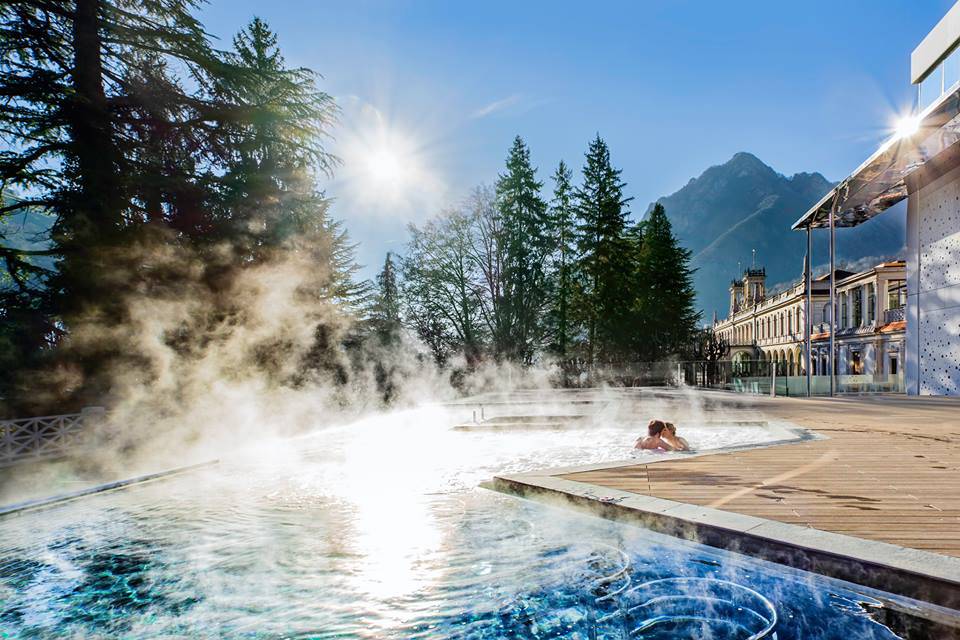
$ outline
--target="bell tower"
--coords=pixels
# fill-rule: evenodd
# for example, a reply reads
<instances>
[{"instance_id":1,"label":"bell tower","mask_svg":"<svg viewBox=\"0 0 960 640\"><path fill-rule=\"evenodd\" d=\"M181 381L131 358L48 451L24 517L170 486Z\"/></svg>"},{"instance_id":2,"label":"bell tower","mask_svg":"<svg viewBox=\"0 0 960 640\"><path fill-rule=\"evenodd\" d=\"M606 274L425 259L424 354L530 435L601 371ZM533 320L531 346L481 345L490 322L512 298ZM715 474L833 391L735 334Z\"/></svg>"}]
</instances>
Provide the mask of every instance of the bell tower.
<instances>
[{"instance_id":1,"label":"bell tower","mask_svg":"<svg viewBox=\"0 0 960 640\"><path fill-rule=\"evenodd\" d=\"M765 298L765 268L761 267L752 267L744 272L743 284L744 296L748 304L757 304Z\"/></svg>"},{"instance_id":2,"label":"bell tower","mask_svg":"<svg viewBox=\"0 0 960 640\"><path fill-rule=\"evenodd\" d=\"M735 279L732 280L729 288L730 294L730 308L728 317L731 317L739 311L742 305L743 291L743 283L739 280Z\"/></svg>"}]
</instances>

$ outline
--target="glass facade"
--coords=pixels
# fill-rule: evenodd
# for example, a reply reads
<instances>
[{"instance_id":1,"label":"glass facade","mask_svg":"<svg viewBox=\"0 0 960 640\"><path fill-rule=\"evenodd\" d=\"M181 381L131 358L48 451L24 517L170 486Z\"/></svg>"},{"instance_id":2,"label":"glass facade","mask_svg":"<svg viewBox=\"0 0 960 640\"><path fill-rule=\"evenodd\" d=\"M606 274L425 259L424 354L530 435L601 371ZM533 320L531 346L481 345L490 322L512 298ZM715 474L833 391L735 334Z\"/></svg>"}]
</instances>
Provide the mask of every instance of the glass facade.
<instances>
[{"instance_id":1,"label":"glass facade","mask_svg":"<svg viewBox=\"0 0 960 640\"><path fill-rule=\"evenodd\" d=\"M960 81L960 49L954 49L944 60L933 69L919 84L918 105L919 111L923 111L937 100L943 94L952 92Z\"/></svg>"}]
</instances>

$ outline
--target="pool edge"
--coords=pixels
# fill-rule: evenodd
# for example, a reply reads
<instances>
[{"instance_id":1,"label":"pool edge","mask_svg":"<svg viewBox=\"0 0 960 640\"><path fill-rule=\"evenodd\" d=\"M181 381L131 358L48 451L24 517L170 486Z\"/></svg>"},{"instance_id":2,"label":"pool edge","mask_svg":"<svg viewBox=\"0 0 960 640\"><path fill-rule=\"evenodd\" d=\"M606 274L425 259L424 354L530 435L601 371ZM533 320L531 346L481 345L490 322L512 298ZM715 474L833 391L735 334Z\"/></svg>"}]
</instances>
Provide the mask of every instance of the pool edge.
<instances>
[{"instance_id":1,"label":"pool edge","mask_svg":"<svg viewBox=\"0 0 960 640\"><path fill-rule=\"evenodd\" d=\"M498 476L483 486L495 491L588 513L611 520L640 526L662 534L754 557L960 611L960 558L789 524L767 519L617 490L591 484L569 480L541 472Z\"/></svg>"}]
</instances>

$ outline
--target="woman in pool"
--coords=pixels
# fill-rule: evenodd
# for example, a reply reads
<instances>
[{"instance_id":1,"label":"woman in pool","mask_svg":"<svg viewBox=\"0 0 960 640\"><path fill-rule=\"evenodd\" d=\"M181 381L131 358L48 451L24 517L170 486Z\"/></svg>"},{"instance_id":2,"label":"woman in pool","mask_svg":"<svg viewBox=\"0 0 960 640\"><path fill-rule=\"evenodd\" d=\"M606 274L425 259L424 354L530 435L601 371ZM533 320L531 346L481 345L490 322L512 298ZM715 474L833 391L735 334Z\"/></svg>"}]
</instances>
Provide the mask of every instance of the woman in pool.
<instances>
[{"instance_id":1,"label":"woman in pool","mask_svg":"<svg viewBox=\"0 0 960 640\"><path fill-rule=\"evenodd\" d=\"M661 439L669 445L671 450L680 451L690 451L690 445L684 438L677 435L677 431L675 425L670 422L664 423L664 428L661 434Z\"/></svg>"},{"instance_id":2,"label":"woman in pool","mask_svg":"<svg viewBox=\"0 0 960 640\"><path fill-rule=\"evenodd\" d=\"M661 420L653 419L648 424L648 435L644 437L638 438L635 444L635 449L668 451L673 450L672 446L663 438L667 423Z\"/></svg>"}]
</instances>

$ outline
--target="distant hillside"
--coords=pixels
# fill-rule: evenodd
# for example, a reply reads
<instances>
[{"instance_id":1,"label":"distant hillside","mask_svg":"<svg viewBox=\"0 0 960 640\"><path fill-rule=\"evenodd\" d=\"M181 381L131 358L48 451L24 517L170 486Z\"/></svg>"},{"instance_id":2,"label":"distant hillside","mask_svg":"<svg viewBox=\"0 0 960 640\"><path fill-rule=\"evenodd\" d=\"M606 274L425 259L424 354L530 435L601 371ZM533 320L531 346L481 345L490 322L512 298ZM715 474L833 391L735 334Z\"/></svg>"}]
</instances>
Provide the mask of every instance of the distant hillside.
<instances>
[{"instance_id":1,"label":"distant hillside","mask_svg":"<svg viewBox=\"0 0 960 640\"><path fill-rule=\"evenodd\" d=\"M9 247L27 251L32 250L42 250L49 247L49 235L53 222L53 217L40 212L28 209L10 215L0 220L0 242ZM31 262L51 270L54 266L54 259L48 256L30 257Z\"/></svg>"},{"instance_id":2,"label":"distant hillside","mask_svg":"<svg viewBox=\"0 0 960 640\"><path fill-rule=\"evenodd\" d=\"M724 164L711 167L678 191L660 199L682 244L693 251L693 266L698 269L694 279L698 294L698 303L704 314L704 321L709 321L715 309L721 318L727 314L729 297L728 285L741 269L750 265L752 250L756 249L757 265L766 267L768 285L801 278L805 248L805 233L790 230L790 226L834 185L818 173L799 173L789 177L780 174L751 154L740 151ZM838 261L854 261L872 257L879 259L902 254L905 241L905 208L886 213L859 227L837 230ZM814 266L828 261L827 233L814 231Z\"/></svg>"}]
</instances>

